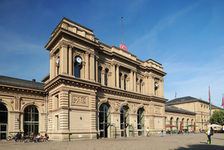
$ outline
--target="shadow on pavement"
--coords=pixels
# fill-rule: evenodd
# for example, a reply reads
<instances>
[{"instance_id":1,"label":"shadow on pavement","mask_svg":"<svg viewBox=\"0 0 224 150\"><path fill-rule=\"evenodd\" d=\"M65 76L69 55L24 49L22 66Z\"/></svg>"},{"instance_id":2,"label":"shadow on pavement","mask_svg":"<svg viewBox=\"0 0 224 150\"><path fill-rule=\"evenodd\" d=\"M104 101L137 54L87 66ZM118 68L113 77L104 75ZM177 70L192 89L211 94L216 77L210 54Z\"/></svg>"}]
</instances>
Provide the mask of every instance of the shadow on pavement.
<instances>
[{"instance_id":1,"label":"shadow on pavement","mask_svg":"<svg viewBox=\"0 0 224 150\"><path fill-rule=\"evenodd\" d=\"M207 145L198 144L194 145L188 145L188 148L182 147L175 149L176 150L224 150L224 146L214 145Z\"/></svg>"}]
</instances>

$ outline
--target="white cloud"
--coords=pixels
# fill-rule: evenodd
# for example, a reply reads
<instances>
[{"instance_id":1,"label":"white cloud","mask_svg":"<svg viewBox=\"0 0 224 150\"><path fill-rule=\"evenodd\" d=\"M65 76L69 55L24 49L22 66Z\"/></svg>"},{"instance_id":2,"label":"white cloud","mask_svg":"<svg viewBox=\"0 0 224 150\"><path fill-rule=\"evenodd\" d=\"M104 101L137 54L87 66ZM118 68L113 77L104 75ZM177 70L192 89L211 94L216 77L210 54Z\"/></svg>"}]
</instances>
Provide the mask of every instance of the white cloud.
<instances>
[{"instance_id":1,"label":"white cloud","mask_svg":"<svg viewBox=\"0 0 224 150\"><path fill-rule=\"evenodd\" d=\"M164 89L165 97L169 99L173 99L175 95L175 92L177 92L177 97L190 96L203 99L204 100L208 100L208 86L210 85L211 89L211 93L212 103L220 107L222 93L223 95L224 93L224 68L223 64L224 56L221 51L218 50L222 49L223 51L223 47L217 49L220 53L219 55L218 52L216 57L209 60L203 65L187 63L181 63L173 61L174 62L167 62L166 65L167 75L165 78Z\"/></svg>"},{"instance_id":2,"label":"white cloud","mask_svg":"<svg viewBox=\"0 0 224 150\"><path fill-rule=\"evenodd\" d=\"M137 49L139 46L140 45L145 47L150 50L150 49L153 50L153 46L157 39L157 35L163 30L174 23L179 18L190 11L197 7L199 4L200 3L195 3L195 4L188 7L179 11L179 12L169 15L159 21L150 31L151 32L146 33L146 34L139 38L129 46L131 50L132 49Z\"/></svg>"}]
</instances>

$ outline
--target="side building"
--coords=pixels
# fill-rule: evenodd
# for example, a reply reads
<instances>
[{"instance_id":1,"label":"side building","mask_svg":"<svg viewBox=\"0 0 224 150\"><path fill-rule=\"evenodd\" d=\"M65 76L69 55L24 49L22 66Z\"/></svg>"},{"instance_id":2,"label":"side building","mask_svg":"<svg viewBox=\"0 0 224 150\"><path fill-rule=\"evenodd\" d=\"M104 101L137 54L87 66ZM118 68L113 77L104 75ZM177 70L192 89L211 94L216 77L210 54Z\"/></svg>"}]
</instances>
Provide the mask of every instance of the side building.
<instances>
[{"instance_id":1,"label":"side building","mask_svg":"<svg viewBox=\"0 0 224 150\"><path fill-rule=\"evenodd\" d=\"M166 103L169 106L173 106L190 111L195 113L196 131L205 130L206 130L209 124L210 117L209 112L209 102L207 102L203 100L189 96L185 96L187 97L182 97L171 100ZM220 108L211 104L211 114L216 110L222 110L222 108Z\"/></svg>"},{"instance_id":2,"label":"side building","mask_svg":"<svg viewBox=\"0 0 224 150\"><path fill-rule=\"evenodd\" d=\"M195 121L196 117L196 113L177 107L170 105L171 106L167 105L165 107L165 115L166 113L165 122L165 131L169 132L169 131L171 132L176 131L174 132L185 131L192 132L196 132L196 125Z\"/></svg>"}]
</instances>

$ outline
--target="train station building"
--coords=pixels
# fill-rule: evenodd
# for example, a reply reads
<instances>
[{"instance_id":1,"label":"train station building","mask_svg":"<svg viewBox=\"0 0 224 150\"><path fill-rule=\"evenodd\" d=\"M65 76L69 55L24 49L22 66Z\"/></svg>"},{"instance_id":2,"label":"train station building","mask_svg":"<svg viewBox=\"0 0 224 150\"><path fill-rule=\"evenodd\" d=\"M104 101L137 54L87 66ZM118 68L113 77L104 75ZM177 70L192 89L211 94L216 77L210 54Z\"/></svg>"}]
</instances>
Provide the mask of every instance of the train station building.
<instances>
[{"instance_id":1,"label":"train station building","mask_svg":"<svg viewBox=\"0 0 224 150\"><path fill-rule=\"evenodd\" d=\"M40 134L48 133L51 140L67 140L85 138L107 138L137 136L146 136L148 131L153 134L165 129L167 120L173 113L184 116L193 124L195 121L195 113L183 110L179 111L173 106L165 106L167 99L164 98L164 91L163 86L165 73L161 64L151 59L144 61L140 60L134 55L126 51L114 46L109 46L99 41L95 36L92 30L85 27L66 18L63 18L53 31L48 42L45 47L49 52L49 59L50 67L49 74L40 82L18 79L4 76L0 76L0 139L5 139L9 135L21 132L26 135L41 133Z\"/></svg>"}]
</instances>

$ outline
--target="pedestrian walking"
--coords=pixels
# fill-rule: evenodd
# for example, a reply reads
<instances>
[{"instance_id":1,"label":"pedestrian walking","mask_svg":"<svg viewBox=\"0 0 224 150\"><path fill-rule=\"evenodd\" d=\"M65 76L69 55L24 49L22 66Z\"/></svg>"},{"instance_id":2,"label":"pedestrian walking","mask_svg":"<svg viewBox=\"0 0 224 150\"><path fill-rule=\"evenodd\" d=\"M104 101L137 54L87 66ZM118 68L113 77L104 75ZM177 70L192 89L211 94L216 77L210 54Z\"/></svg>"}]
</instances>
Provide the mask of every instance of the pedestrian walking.
<instances>
[{"instance_id":1,"label":"pedestrian walking","mask_svg":"<svg viewBox=\"0 0 224 150\"><path fill-rule=\"evenodd\" d=\"M210 127L206 132L206 134L208 138L208 139L207 143L210 144L211 144L211 136L213 135L214 131L212 127Z\"/></svg>"},{"instance_id":2,"label":"pedestrian walking","mask_svg":"<svg viewBox=\"0 0 224 150\"><path fill-rule=\"evenodd\" d=\"M163 137L163 128L161 131L161 137Z\"/></svg>"},{"instance_id":3,"label":"pedestrian walking","mask_svg":"<svg viewBox=\"0 0 224 150\"><path fill-rule=\"evenodd\" d=\"M149 128L146 129L147 133L147 137L149 137Z\"/></svg>"}]
</instances>

